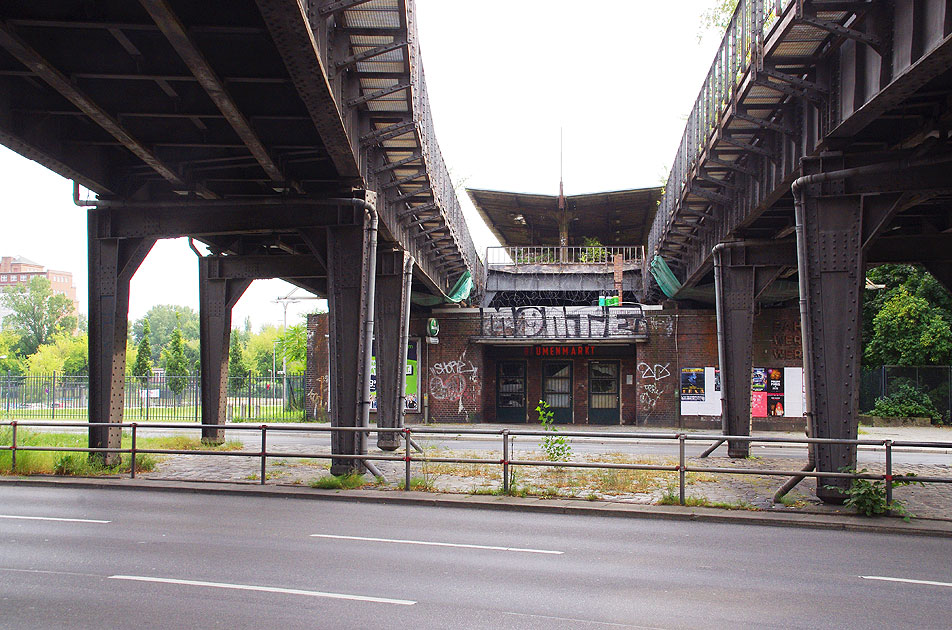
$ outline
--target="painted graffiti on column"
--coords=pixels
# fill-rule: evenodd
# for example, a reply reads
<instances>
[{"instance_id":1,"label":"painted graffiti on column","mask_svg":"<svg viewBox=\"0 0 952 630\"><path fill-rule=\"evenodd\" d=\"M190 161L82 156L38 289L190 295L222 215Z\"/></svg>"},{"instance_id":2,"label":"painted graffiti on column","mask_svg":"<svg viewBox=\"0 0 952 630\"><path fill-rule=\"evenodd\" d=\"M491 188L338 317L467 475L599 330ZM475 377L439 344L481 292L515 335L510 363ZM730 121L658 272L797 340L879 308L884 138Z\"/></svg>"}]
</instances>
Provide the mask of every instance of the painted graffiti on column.
<instances>
[{"instance_id":1,"label":"painted graffiti on column","mask_svg":"<svg viewBox=\"0 0 952 630\"><path fill-rule=\"evenodd\" d=\"M553 339L585 339L596 338L647 339L647 322L640 307L605 308L601 307L557 307L529 306L491 309L481 309L481 328L483 336L500 338Z\"/></svg>"}]
</instances>

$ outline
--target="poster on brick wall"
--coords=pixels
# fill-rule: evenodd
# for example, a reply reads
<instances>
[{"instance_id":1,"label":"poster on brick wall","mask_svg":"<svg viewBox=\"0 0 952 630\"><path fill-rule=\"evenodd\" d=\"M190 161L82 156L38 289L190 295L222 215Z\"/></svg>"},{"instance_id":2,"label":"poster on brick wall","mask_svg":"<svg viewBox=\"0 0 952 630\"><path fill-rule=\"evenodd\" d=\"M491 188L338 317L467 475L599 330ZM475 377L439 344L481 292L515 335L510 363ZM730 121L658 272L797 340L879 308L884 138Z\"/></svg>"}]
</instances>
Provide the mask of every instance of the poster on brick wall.
<instances>
[{"instance_id":1,"label":"poster on brick wall","mask_svg":"<svg viewBox=\"0 0 952 630\"><path fill-rule=\"evenodd\" d=\"M753 368L751 380L751 415L758 418L775 417L782 417L786 416L784 390L785 368Z\"/></svg>"},{"instance_id":2,"label":"poster on brick wall","mask_svg":"<svg viewBox=\"0 0 952 630\"><path fill-rule=\"evenodd\" d=\"M681 390L680 399L683 401L705 401L705 370L702 366L698 368L681 368Z\"/></svg>"},{"instance_id":3,"label":"poster on brick wall","mask_svg":"<svg viewBox=\"0 0 952 630\"><path fill-rule=\"evenodd\" d=\"M419 366L419 339L410 339L408 342L406 372L405 403L404 408L407 413L420 413L419 376L418 372ZM371 373L370 386L371 412L377 412L376 375L376 359L375 354L371 359Z\"/></svg>"}]
</instances>

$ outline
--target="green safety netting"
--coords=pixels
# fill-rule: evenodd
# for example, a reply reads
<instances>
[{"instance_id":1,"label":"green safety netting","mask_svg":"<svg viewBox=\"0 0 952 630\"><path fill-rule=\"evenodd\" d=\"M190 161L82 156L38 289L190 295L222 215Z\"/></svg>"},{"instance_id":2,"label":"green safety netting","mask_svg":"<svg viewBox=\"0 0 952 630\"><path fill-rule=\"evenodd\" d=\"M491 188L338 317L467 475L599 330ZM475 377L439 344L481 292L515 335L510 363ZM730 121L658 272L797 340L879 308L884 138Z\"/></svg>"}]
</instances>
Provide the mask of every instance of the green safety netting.
<instances>
[{"instance_id":1,"label":"green safety netting","mask_svg":"<svg viewBox=\"0 0 952 630\"><path fill-rule=\"evenodd\" d=\"M411 301L416 304L424 306L433 306L444 303L458 303L468 298L472 290L473 284L471 272L467 271L462 274L448 294L445 298L422 293L411 293Z\"/></svg>"},{"instance_id":2,"label":"green safety netting","mask_svg":"<svg viewBox=\"0 0 952 630\"><path fill-rule=\"evenodd\" d=\"M656 255L649 264L651 273L661 289L667 297L682 300L686 299L715 304L715 285L706 285L690 288L683 287L661 256ZM799 287L797 282L786 280L779 280L774 282L758 296L758 302L781 302L799 297Z\"/></svg>"}]
</instances>

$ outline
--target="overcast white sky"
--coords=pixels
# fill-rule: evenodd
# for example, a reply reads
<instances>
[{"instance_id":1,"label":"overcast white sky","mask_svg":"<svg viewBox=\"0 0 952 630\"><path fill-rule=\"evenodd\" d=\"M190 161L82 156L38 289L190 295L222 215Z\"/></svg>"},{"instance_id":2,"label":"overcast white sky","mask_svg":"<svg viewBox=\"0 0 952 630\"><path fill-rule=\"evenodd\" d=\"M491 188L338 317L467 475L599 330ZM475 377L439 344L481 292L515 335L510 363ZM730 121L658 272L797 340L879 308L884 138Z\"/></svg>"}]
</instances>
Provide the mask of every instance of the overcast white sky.
<instances>
[{"instance_id":1,"label":"overcast white sky","mask_svg":"<svg viewBox=\"0 0 952 630\"><path fill-rule=\"evenodd\" d=\"M677 149L683 127L717 47L719 38L712 34L697 42L699 14L715 0L683 0L661 3L638 0L604 0L588 5L562 0L417 0L417 15L424 67L441 150L456 180L472 187L557 195L559 178L559 129L563 128L565 192L574 194L660 185ZM87 286L86 225L84 210L73 205L70 182L0 146L0 184L4 192L0 248L2 255L21 255L52 268L74 273L82 311L86 312ZM131 281L130 319L140 318L154 304L198 305L197 263L184 239L159 242ZM294 288L280 280L256 281L234 309L235 326L250 316L255 328L267 323L281 324L283 308L272 301ZM464 193L460 195L478 251L494 243ZM306 300L289 306L288 322L292 324L324 302Z\"/></svg>"}]
</instances>

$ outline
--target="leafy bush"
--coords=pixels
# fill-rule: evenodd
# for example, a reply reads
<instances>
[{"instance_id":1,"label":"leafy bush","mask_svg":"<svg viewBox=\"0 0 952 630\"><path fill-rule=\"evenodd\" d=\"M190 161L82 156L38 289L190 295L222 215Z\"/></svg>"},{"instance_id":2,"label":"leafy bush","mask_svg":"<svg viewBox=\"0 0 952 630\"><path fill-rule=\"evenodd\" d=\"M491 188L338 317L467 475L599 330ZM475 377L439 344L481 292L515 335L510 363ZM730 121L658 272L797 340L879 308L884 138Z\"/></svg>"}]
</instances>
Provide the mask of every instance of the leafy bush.
<instances>
[{"instance_id":1,"label":"leafy bush","mask_svg":"<svg viewBox=\"0 0 952 630\"><path fill-rule=\"evenodd\" d=\"M928 417L934 419L939 419L943 416L936 408L933 402L928 395L920 390L913 384L906 382L900 382L894 387L892 392L888 395L877 399L872 411L874 415L882 417Z\"/></svg>"},{"instance_id":2,"label":"leafy bush","mask_svg":"<svg viewBox=\"0 0 952 630\"><path fill-rule=\"evenodd\" d=\"M891 511L902 517L904 521L909 521L914 515L908 512L903 504L899 501L894 499L891 503L886 500L885 480L853 479L851 485L845 492L847 498L844 505L853 509L858 513L870 517L887 513ZM915 484L924 485L921 481L915 481L916 473L906 473L908 474L894 476L892 483L893 487ZM853 472L852 468L842 468L841 472ZM838 486L825 486L831 490L839 490ZM860 474L866 473L868 469L861 469Z\"/></svg>"},{"instance_id":3,"label":"leafy bush","mask_svg":"<svg viewBox=\"0 0 952 630\"><path fill-rule=\"evenodd\" d=\"M579 262L586 263L603 263L608 262L608 251L602 244L599 239L587 236L584 240L584 248L581 253Z\"/></svg>"},{"instance_id":4,"label":"leafy bush","mask_svg":"<svg viewBox=\"0 0 952 630\"><path fill-rule=\"evenodd\" d=\"M548 403L544 400L540 400L536 408L539 415L540 422L544 430L554 434L545 436L541 442L541 447L546 457L550 461L565 461L571 457L571 448L565 436L555 435L559 431L554 425L554 413L550 408Z\"/></svg>"}]
</instances>

